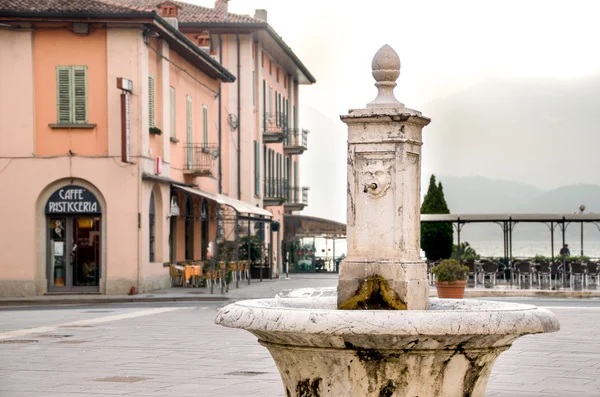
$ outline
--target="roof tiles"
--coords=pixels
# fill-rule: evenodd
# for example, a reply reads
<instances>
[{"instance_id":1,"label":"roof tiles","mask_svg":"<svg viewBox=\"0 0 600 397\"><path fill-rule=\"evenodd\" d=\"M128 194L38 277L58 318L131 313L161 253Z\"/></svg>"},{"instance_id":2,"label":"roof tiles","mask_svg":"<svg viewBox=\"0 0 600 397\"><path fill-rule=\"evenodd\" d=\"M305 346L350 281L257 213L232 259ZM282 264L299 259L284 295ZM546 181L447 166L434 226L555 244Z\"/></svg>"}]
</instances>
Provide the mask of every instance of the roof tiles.
<instances>
[{"instance_id":1,"label":"roof tiles","mask_svg":"<svg viewBox=\"0 0 600 397\"><path fill-rule=\"evenodd\" d=\"M149 8L143 8L129 4L105 0L0 0L0 12L10 12L23 13L40 12L47 13L51 12L62 13L92 13L115 14L128 14L136 12L149 12L153 10Z\"/></svg>"}]
</instances>

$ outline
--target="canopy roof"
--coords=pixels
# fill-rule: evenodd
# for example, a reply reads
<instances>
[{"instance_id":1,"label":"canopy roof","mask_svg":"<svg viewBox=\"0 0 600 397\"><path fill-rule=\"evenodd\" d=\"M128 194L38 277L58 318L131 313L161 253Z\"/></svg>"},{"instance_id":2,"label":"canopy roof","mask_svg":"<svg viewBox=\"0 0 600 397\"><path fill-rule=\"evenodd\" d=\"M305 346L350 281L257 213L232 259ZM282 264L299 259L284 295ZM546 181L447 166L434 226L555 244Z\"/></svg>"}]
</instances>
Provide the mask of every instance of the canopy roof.
<instances>
[{"instance_id":1,"label":"canopy roof","mask_svg":"<svg viewBox=\"0 0 600 397\"><path fill-rule=\"evenodd\" d=\"M521 213L489 213L485 214L421 214L421 222L427 222L431 223L440 222L456 222L465 223L488 222L505 222L503 221L523 222L600 222L600 213L567 214Z\"/></svg>"}]
</instances>

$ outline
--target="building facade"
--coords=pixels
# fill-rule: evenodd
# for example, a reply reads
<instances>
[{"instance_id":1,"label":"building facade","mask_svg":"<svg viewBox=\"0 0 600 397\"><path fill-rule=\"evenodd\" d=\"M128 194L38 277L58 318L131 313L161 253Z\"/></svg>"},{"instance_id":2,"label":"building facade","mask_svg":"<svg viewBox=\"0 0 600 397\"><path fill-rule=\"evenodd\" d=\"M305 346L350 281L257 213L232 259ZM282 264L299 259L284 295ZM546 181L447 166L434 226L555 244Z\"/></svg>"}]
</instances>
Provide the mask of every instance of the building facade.
<instances>
[{"instance_id":1,"label":"building facade","mask_svg":"<svg viewBox=\"0 0 600 397\"><path fill-rule=\"evenodd\" d=\"M0 0L0 187L0 213L10 226L0 231L5 253L0 258L0 296L28 296L49 293L89 293L118 294L148 291L169 286L169 263L206 259L209 241L234 238L245 221L269 239L269 225L279 207L265 209L263 184L266 184L263 153L267 153L258 121L243 118L254 113L252 96L236 105L237 113L230 112L236 92L254 92L253 85L242 82L236 90L235 68L228 63L232 52L227 40L222 39L223 50L216 56L203 49L198 37L180 28L178 17L188 4L167 2L149 5L123 4L101 0L82 0L73 2ZM224 222L224 213L233 214L234 224Z\"/></svg>"}]
</instances>

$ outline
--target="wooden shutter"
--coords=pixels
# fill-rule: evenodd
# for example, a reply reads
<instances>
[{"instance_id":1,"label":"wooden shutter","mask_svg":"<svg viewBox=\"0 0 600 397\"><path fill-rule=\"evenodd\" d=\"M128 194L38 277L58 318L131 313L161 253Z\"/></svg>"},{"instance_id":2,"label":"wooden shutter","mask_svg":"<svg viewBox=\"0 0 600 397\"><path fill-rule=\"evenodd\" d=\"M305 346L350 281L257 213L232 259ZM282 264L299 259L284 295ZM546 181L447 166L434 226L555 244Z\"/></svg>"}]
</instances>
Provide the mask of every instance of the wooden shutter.
<instances>
[{"instance_id":1,"label":"wooden shutter","mask_svg":"<svg viewBox=\"0 0 600 397\"><path fill-rule=\"evenodd\" d=\"M148 80L148 85L149 115L149 128L151 128L155 127L155 96L154 77L149 75Z\"/></svg>"},{"instance_id":2,"label":"wooden shutter","mask_svg":"<svg viewBox=\"0 0 600 397\"><path fill-rule=\"evenodd\" d=\"M252 106L255 107L256 98L256 87L255 76L255 72L253 69L252 74Z\"/></svg>"},{"instance_id":3,"label":"wooden shutter","mask_svg":"<svg viewBox=\"0 0 600 397\"><path fill-rule=\"evenodd\" d=\"M176 92L174 87L170 87L170 127L171 131L170 132L170 136L174 138L176 137L176 117L175 96Z\"/></svg>"},{"instance_id":4,"label":"wooden shutter","mask_svg":"<svg viewBox=\"0 0 600 397\"><path fill-rule=\"evenodd\" d=\"M255 195L258 196L260 195L260 172L259 143L258 141L254 141L254 149L255 165L254 169L255 181Z\"/></svg>"},{"instance_id":5,"label":"wooden shutter","mask_svg":"<svg viewBox=\"0 0 600 397\"><path fill-rule=\"evenodd\" d=\"M187 141L187 163L188 169L191 169L193 162L193 144L192 146L193 141L192 110L193 110L192 103L192 98L189 96L187 96L186 111L186 119Z\"/></svg>"},{"instance_id":6,"label":"wooden shutter","mask_svg":"<svg viewBox=\"0 0 600 397\"><path fill-rule=\"evenodd\" d=\"M71 123L71 83L71 78L70 67L66 66L56 66L57 76L57 123L62 124L62 123L66 124Z\"/></svg>"},{"instance_id":7,"label":"wooden shutter","mask_svg":"<svg viewBox=\"0 0 600 397\"><path fill-rule=\"evenodd\" d=\"M209 137L208 139L208 110L206 105L203 105L203 138L204 148L208 146Z\"/></svg>"},{"instance_id":8,"label":"wooden shutter","mask_svg":"<svg viewBox=\"0 0 600 397\"><path fill-rule=\"evenodd\" d=\"M72 66L73 79L72 77L73 85L73 105L72 122L79 124L87 124L87 66Z\"/></svg>"}]
</instances>

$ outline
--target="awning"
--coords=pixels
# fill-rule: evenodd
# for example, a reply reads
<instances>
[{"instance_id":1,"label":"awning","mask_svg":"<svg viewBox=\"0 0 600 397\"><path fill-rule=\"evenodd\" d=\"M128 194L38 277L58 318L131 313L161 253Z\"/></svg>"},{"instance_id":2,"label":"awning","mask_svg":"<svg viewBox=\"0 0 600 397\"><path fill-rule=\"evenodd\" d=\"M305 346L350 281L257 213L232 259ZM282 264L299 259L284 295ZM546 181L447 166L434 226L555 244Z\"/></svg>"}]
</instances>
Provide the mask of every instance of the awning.
<instances>
[{"instance_id":1,"label":"awning","mask_svg":"<svg viewBox=\"0 0 600 397\"><path fill-rule=\"evenodd\" d=\"M271 212L236 199L220 194L214 195L198 189L176 185L172 185L173 188L179 189L211 200L223 205L233 208L238 214L242 214L267 217L268 218L272 218L272 214Z\"/></svg>"}]
</instances>

